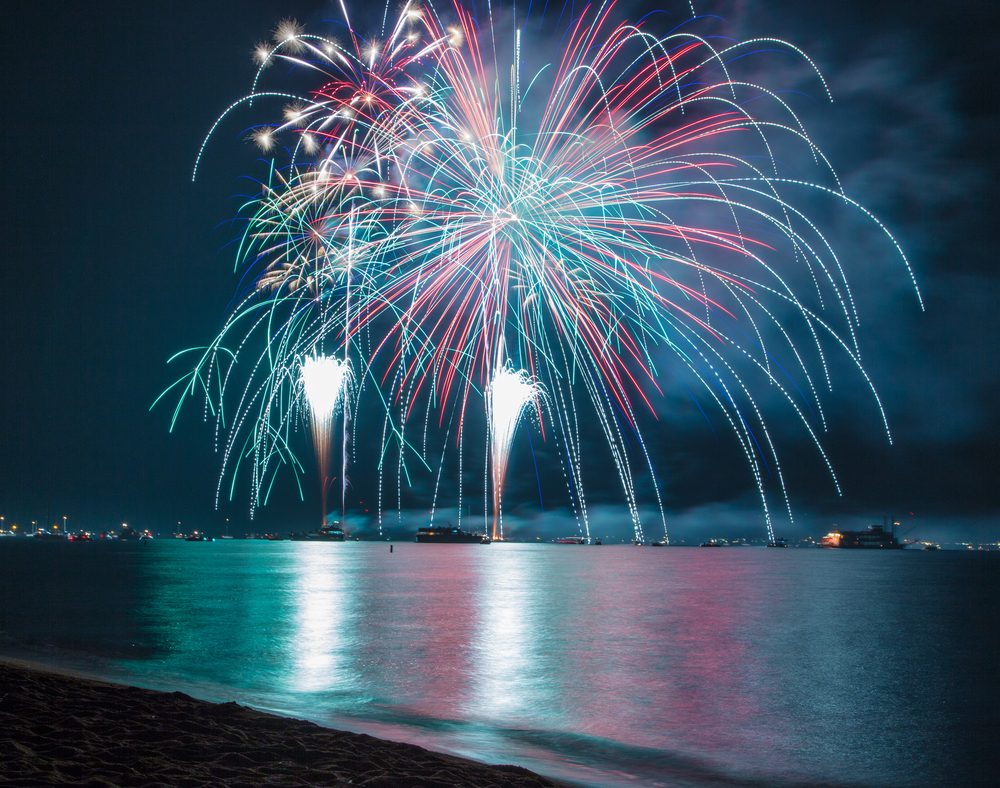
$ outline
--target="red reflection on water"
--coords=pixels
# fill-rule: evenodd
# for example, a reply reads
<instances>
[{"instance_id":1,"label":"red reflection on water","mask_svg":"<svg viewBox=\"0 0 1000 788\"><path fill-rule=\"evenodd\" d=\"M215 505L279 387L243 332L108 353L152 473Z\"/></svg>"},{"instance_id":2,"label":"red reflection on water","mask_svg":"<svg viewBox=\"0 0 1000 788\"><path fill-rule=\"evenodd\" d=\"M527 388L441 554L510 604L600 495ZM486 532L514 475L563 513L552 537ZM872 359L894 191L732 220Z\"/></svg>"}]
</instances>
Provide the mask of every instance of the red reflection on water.
<instances>
[{"instance_id":1,"label":"red reflection on water","mask_svg":"<svg viewBox=\"0 0 1000 788\"><path fill-rule=\"evenodd\" d=\"M489 549L479 545L426 545L408 544L397 546L392 558L399 566L397 602L383 613L392 620L381 624L388 630L386 639L367 639L363 658L383 663L387 684L402 683L407 689L404 703L394 706L398 709L409 709L419 715L442 719L456 718L480 667L474 664L469 644L474 636L478 617L476 590L477 568L475 550ZM405 651L393 650L399 643L405 644ZM394 577L381 579L392 584Z\"/></svg>"},{"instance_id":2,"label":"red reflection on water","mask_svg":"<svg viewBox=\"0 0 1000 788\"><path fill-rule=\"evenodd\" d=\"M566 633L563 671L576 680L564 688L566 706L574 711L568 726L592 735L652 747L663 747L663 730L675 732L679 739L700 746L710 739L715 747L731 743L731 731L759 713L751 677L766 678L767 666L753 665L745 636L747 617L763 614L766 603L755 583L747 582L745 565L735 553L704 555L685 550L688 564L698 563L696 571L685 571L682 582L670 582L662 594L650 597L650 573L663 571L660 550L607 550L602 561L591 563L585 595L574 603L576 614L554 625L574 630ZM608 596L609 587L617 590L615 596Z\"/></svg>"}]
</instances>

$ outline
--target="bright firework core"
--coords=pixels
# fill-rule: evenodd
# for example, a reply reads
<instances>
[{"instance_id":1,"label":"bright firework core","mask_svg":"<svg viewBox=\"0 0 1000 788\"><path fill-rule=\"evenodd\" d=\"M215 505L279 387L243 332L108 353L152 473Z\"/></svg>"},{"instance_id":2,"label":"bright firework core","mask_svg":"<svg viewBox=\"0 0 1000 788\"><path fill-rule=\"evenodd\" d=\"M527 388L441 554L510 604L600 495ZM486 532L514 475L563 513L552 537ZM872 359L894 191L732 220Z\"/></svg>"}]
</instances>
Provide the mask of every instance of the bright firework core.
<instances>
[{"instance_id":1,"label":"bright firework core","mask_svg":"<svg viewBox=\"0 0 1000 788\"><path fill-rule=\"evenodd\" d=\"M517 371L504 367L495 374L488 387L486 397L488 422L490 433L490 450L493 496L493 517L492 536L493 540L502 539L502 489L504 484L512 441L518 424L525 409L530 403L537 403L541 390L538 384L523 370Z\"/></svg>"},{"instance_id":2,"label":"bright firework core","mask_svg":"<svg viewBox=\"0 0 1000 788\"><path fill-rule=\"evenodd\" d=\"M328 356L308 356L301 365L301 377L306 400L310 410L313 439L321 481L323 520L326 525L327 509L327 494L330 478L330 445L333 417L337 406L345 396L351 377L350 362Z\"/></svg>"}]
</instances>

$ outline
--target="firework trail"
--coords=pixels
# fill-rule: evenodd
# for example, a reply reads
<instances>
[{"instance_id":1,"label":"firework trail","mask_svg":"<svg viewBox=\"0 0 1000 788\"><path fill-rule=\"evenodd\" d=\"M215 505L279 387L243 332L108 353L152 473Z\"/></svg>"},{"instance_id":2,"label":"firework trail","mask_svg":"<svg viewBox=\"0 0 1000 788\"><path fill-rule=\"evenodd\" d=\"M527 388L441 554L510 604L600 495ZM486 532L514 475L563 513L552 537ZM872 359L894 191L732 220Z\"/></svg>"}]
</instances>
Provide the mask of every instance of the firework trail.
<instances>
[{"instance_id":1,"label":"firework trail","mask_svg":"<svg viewBox=\"0 0 1000 788\"><path fill-rule=\"evenodd\" d=\"M490 448L493 514L492 527L492 540L503 540L502 507L502 494L512 442L516 429L524 411L530 404L538 404L541 392L538 384L532 380L524 370L515 371L501 366L490 382L486 391L487 418Z\"/></svg>"},{"instance_id":2,"label":"firework trail","mask_svg":"<svg viewBox=\"0 0 1000 788\"><path fill-rule=\"evenodd\" d=\"M718 47L684 27L664 37L629 22L616 22L613 2L574 11L554 62L528 67L523 57L532 31L504 33L489 12L483 20L458 1L445 8L407 3L372 39L349 27L347 43L311 34L287 20L276 30L274 44L259 45L253 90L222 113L198 153L195 171L221 124L234 113L281 105L281 117L258 125L250 136L269 160L268 176L241 213L246 225L236 258L250 286L215 340L197 353L192 369L175 383L182 396L204 395L223 459L219 485L249 471L253 506L265 503L279 467L301 474L292 434L302 409L298 362L323 346L357 371L356 403L364 398L384 413L379 462L379 512L394 464L398 509L404 484L437 461L434 506L445 470L457 462L459 506L469 408L485 406L496 533L512 435L524 408L545 388L546 421L537 407L543 439L554 441L581 532L589 536L586 488L585 445L599 433L621 485L637 539L643 539L638 498L654 494L667 533L656 470L640 428L639 411L654 414L663 389L686 377L698 382L730 426L758 488L769 538L773 538L769 486L776 486L791 517L781 464L754 390L777 391L837 481L819 438L827 427L822 394L832 388L830 356L845 357L869 387L888 434L888 423L861 360L858 315L847 274L833 242L804 208L817 200L883 235L888 253L910 266L886 227L844 192L833 170L788 103L773 90L735 74L758 49L782 47L815 71L817 89L827 95L826 83L805 54L786 42L761 39ZM312 86L305 90L261 90L273 64L282 62ZM651 493L636 489L637 465L653 480Z\"/></svg>"},{"instance_id":3,"label":"firework trail","mask_svg":"<svg viewBox=\"0 0 1000 788\"><path fill-rule=\"evenodd\" d=\"M343 402L346 414L346 400L351 378L351 371L349 362L327 356L309 356L302 362L301 369L302 386L309 407L313 441L321 482L321 491L323 525L327 525L327 493L331 479L330 464L331 434L334 414L338 404Z\"/></svg>"}]
</instances>

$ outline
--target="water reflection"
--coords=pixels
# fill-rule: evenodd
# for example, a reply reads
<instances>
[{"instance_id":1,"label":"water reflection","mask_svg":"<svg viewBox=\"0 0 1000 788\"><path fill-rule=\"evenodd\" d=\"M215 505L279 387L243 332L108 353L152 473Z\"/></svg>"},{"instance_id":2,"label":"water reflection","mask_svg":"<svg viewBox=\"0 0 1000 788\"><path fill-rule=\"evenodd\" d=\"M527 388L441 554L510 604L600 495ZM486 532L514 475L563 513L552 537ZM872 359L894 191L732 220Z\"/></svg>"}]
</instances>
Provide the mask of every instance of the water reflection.
<instances>
[{"instance_id":1,"label":"water reflection","mask_svg":"<svg viewBox=\"0 0 1000 788\"><path fill-rule=\"evenodd\" d=\"M531 588L530 568L516 545L497 544L487 559L478 562L478 588L475 596L480 612L472 646L477 673L472 695L464 710L469 715L511 724L527 715L532 704L539 702L530 690L536 686L537 664L533 664L537 642L532 642L531 633L537 632L535 596Z\"/></svg>"},{"instance_id":2,"label":"water reflection","mask_svg":"<svg viewBox=\"0 0 1000 788\"><path fill-rule=\"evenodd\" d=\"M392 707L397 714L436 720L460 719L464 699L481 674L469 648L476 624L482 614L474 592L477 573L476 554L463 545L428 545L408 544L397 546L396 553L384 561L382 570L392 578L393 595L383 608L383 643L391 643L387 659L379 653L383 648L372 642L370 658L381 665L380 685L372 688L383 704Z\"/></svg>"},{"instance_id":3,"label":"water reflection","mask_svg":"<svg viewBox=\"0 0 1000 788\"><path fill-rule=\"evenodd\" d=\"M1000 555L922 552L851 556L832 551L497 545L388 545L248 542L52 545L24 541L0 546L0 649L155 688L178 689L211 699L238 701L496 762L515 762L567 779L598 785L731 783L752 784L832 780L871 784L906 783L915 762L928 783L971 782L993 748L978 745L977 731L996 729L1000 690L989 660L1000 647L997 607L977 604L1000 594Z\"/></svg>"},{"instance_id":4,"label":"water reflection","mask_svg":"<svg viewBox=\"0 0 1000 788\"><path fill-rule=\"evenodd\" d=\"M342 544L318 544L294 551L292 560L291 603L295 625L287 651L293 656L293 667L284 675L287 685L297 692L317 692L333 689L345 689L354 682L355 676L348 648L352 640L351 629L356 597L347 568L348 556Z\"/></svg>"}]
</instances>

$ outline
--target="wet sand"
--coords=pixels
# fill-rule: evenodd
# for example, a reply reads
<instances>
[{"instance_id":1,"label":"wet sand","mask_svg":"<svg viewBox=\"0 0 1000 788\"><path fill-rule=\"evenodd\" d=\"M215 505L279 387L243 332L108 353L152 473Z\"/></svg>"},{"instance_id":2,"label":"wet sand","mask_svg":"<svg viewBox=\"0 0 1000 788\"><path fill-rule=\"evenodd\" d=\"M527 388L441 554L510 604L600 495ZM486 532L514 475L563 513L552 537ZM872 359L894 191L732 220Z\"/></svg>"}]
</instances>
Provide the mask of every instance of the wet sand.
<instances>
[{"instance_id":1,"label":"wet sand","mask_svg":"<svg viewBox=\"0 0 1000 788\"><path fill-rule=\"evenodd\" d=\"M517 766L492 766L362 734L327 729L305 721L271 715L231 703L216 704L197 700L178 692L165 693L98 682L19 663L0 661L0 784L30 786L69 784L100 786L290 785L301 786L555 786L553 782Z\"/></svg>"}]
</instances>

